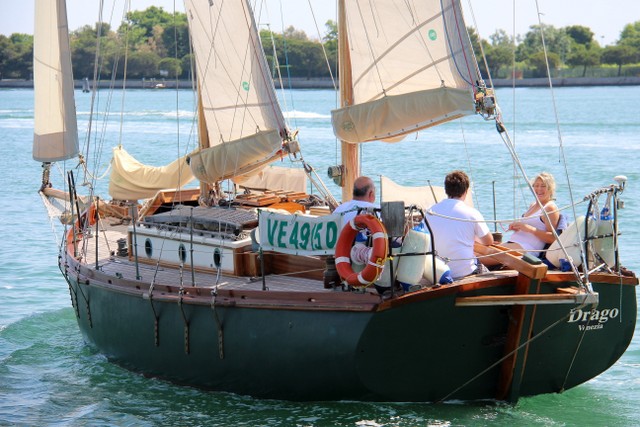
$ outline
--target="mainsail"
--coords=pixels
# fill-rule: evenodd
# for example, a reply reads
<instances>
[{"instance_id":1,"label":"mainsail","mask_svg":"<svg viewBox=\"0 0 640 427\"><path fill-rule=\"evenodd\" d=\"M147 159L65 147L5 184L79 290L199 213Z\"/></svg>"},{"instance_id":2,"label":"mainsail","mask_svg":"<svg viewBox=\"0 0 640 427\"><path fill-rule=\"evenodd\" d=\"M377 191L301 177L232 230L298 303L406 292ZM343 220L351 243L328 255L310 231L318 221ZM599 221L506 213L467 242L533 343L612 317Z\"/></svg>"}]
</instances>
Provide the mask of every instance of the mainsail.
<instances>
[{"instance_id":1,"label":"mainsail","mask_svg":"<svg viewBox=\"0 0 640 427\"><path fill-rule=\"evenodd\" d=\"M78 141L73 82L65 0L35 0L34 53L34 126L33 159L42 162L54 162L72 158L78 155Z\"/></svg>"},{"instance_id":2,"label":"mainsail","mask_svg":"<svg viewBox=\"0 0 640 427\"><path fill-rule=\"evenodd\" d=\"M355 143L377 140L399 141L407 134L461 117L475 113L473 91L480 77L458 0L410 2L403 0L391 0L361 1L343 1L347 44L342 60L350 62L352 101L331 113L335 136L344 141Z\"/></svg>"},{"instance_id":3,"label":"mainsail","mask_svg":"<svg viewBox=\"0 0 640 427\"><path fill-rule=\"evenodd\" d=\"M185 4L195 57L196 71L202 111L208 138L208 146L190 156L190 166L195 176L201 181L211 183L239 175L245 175L256 171L278 157L283 138L287 133L283 115L278 104L274 88L250 6L246 0L223 1L219 2L187 0Z\"/></svg>"}]
</instances>

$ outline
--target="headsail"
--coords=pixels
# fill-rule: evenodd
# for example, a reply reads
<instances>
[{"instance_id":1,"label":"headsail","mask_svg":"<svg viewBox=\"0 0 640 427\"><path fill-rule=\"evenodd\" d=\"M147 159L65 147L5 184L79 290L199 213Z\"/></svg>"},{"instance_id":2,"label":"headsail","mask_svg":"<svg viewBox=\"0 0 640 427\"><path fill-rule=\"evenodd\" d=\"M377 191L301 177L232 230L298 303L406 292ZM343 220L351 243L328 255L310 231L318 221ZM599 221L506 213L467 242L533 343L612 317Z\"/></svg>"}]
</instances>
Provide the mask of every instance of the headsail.
<instances>
[{"instance_id":1,"label":"headsail","mask_svg":"<svg viewBox=\"0 0 640 427\"><path fill-rule=\"evenodd\" d=\"M53 162L72 158L78 155L78 141L73 81L65 0L35 0L34 53L34 128L33 159L42 162Z\"/></svg>"},{"instance_id":2,"label":"headsail","mask_svg":"<svg viewBox=\"0 0 640 427\"><path fill-rule=\"evenodd\" d=\"M354 143L377 140L398 141L407 134L476 112L473 95L473 89L480 77L476 61L462 15L459 0L408 2L404 0L378 0L374 1L344 1L349 61L351 65L353 104L333 111L332 118L335 135L342 140Z\"/></svg>"},{"instance_id":3,"label":"headsail","mask_svg":"<svg viewBox=\"0 0 640 427\"><path fill-rule=\"evenodd\" d=\"M220 2L187 0L185 5L196 59L196 72L204 118L210 147L202 147L200 152L190 156L190 165L195 176L202 181L212 183L238 175L245 175L258 170L277 157L284 137L287 132L283 116L277 101L273 83L255 24L252 11L247 1L239 0Z\"/></svg>"}]
</instances>

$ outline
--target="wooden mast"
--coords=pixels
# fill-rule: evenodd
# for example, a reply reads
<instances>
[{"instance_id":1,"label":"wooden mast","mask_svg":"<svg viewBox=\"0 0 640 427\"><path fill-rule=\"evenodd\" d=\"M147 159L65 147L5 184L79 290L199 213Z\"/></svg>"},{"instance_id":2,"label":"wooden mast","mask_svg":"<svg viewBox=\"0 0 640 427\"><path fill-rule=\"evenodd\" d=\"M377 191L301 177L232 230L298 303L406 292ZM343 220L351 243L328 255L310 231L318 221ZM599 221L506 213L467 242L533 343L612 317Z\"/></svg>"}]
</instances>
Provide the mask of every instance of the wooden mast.
<instances>
[{"instance_id":1,"label":"wooden mast","mask_svg":"<svg viewBox=\"0 0 640 427\"><path fill-rule=\"evenodd\" d=\"M338 50L340 100L341 108L353 104L353 94L351 64L346 24L345 0L338 0ZM341 157L344 168L342 178L342 203L352 199L352 194L353 184L355 180L360 174L360 169L359 148L358 144L352 144L345 141L341 141Z\"/></svg>"}]
</instances>

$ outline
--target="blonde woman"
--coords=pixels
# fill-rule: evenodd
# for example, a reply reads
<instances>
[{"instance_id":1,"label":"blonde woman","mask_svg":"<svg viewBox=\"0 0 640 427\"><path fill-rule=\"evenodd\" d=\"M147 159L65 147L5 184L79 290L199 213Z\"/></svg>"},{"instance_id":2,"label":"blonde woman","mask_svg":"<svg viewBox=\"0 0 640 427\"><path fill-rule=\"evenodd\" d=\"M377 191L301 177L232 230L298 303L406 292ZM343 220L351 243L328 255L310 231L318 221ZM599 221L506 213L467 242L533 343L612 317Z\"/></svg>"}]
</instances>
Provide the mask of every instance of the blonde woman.
<instances>
[{"instance_id":1,"label":"blonde woman","mask_svg":"<svg viewBox=\"0 0 640 427\"><path fill-rule=\"evenodd\" d=\"M553 231L557 228L560 217L557 206L554 201L555 199L555 181L553 176L547 172L542 172L535 177L532 185L537 199L540 203L534 201L523 215L521 219L509 225L508 230L514 232L504 246L516 249L524 250L534 256L539 256L539 251L543 249L545 245L554 241L554 236ZM547 212L547 216L543 215L540 206Z\"/></svg>"}]
</instances>

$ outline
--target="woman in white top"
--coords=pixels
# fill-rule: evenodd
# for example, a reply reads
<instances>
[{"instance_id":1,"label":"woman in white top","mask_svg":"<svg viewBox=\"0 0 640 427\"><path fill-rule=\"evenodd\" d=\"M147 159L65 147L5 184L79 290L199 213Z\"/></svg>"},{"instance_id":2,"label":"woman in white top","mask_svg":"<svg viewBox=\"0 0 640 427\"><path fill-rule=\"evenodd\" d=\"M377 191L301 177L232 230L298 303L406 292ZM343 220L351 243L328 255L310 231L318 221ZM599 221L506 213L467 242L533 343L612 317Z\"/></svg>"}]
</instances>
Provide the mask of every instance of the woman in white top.
<instances>
[{"instance_id":1,"label":"woman in white top","mask_svg":"<svg viewBox=\"0 0 640 427\"><path fill-rule=\"evenodd\" d=\"M532 185L537 199L540 203L534 201L523 215L522 219L510 224L508 229L514 232L509 239L503 246L524 250L534 256L539 256L539 251L543 249L545 245L554 241L554 236L553 231L558 225L560 214L554 201L555 195L555 181L552 175L546 172L543 172L536 176ZM547 214L546 216L541 212L540 205L542 205Z\"/></svg>"}]
</instances>

